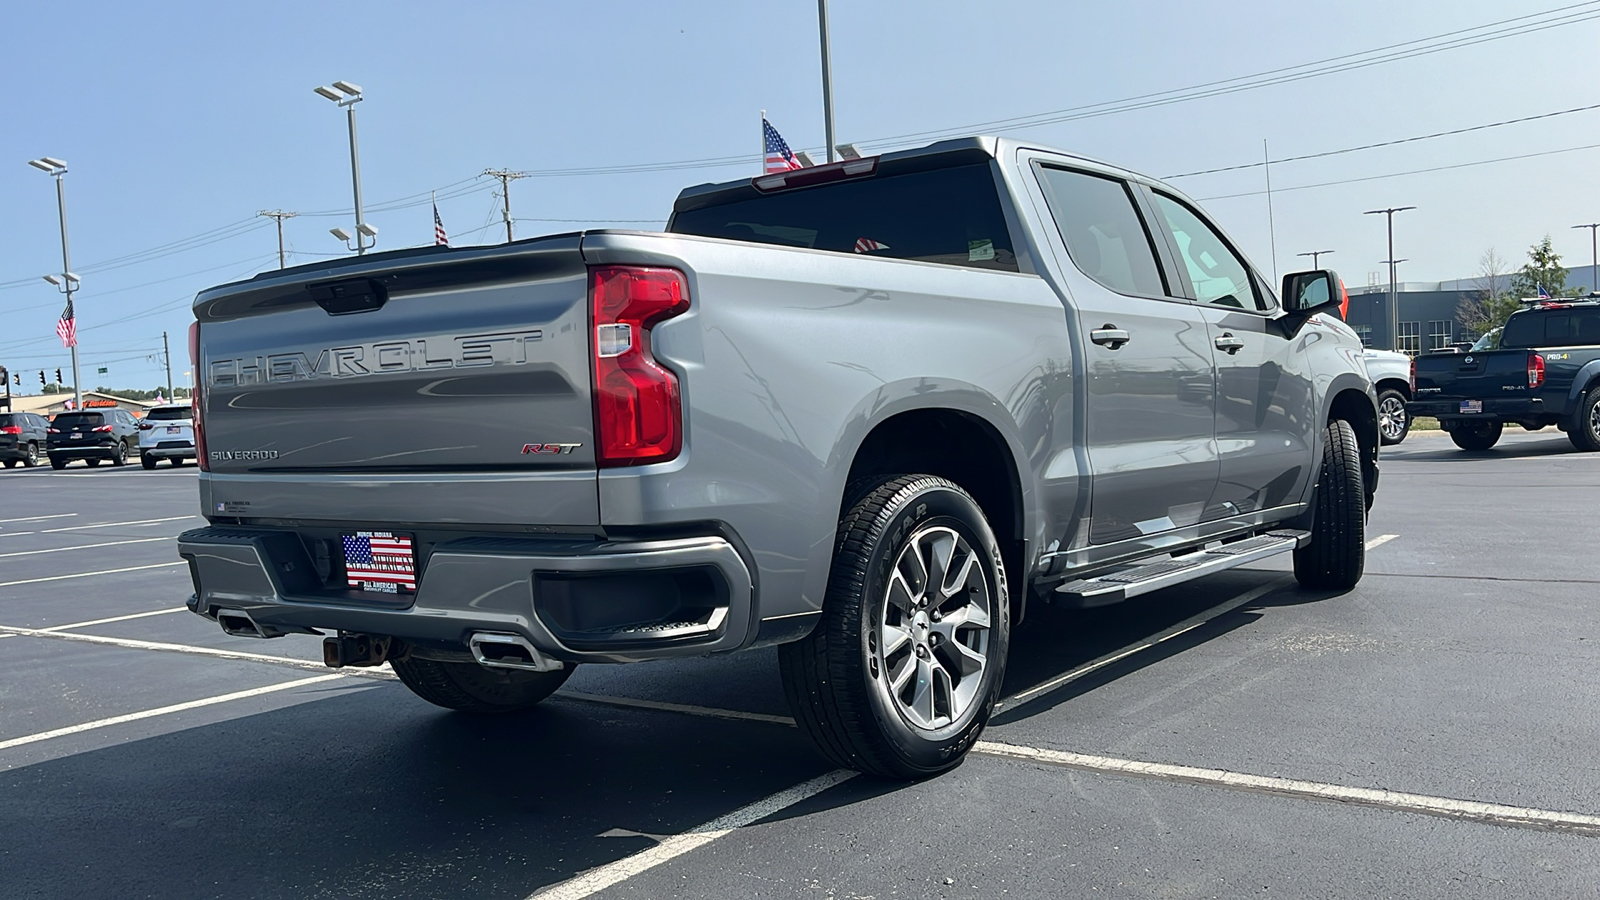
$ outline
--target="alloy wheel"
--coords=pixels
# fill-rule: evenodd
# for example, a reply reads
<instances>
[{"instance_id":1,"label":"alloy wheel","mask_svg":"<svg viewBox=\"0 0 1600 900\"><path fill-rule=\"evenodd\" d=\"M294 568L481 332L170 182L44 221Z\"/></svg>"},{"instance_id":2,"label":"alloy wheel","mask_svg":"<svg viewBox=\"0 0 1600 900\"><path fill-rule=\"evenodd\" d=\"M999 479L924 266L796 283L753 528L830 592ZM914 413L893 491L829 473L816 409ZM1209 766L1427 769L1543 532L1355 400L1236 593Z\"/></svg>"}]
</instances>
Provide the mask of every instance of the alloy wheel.
<instances>
[{"instance_id":1,"label":"alloy wheel","mask_svg":"<svg viewBox=\"0 0 1600 900\"><path fill-rule=\"evenodd\" d=\"M1380 429L1384 438L1391 441L1395 441L1405 434L1407 423L1407 415L1404 401L1396 397L1391 396L1384 398L1379 407Z\"/></svg>"}]
</instances>

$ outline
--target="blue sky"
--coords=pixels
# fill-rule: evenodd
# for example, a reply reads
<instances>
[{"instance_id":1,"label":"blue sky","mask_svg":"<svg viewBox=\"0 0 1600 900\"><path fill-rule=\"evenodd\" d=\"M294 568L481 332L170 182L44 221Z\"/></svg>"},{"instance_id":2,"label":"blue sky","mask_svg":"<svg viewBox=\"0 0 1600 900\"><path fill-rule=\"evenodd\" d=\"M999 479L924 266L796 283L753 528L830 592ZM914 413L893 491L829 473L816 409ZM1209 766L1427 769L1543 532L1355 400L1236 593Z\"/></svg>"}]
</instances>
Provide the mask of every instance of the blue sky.
<instances>
[{"instance_id":1,"label":"blue sky","mask_svg":"<svg viewBox=\"0 0 1600 900\"><path fill-rule=\"evenodd\" d=\"M189 301L198 289L276 266L276 238L262 208L302 212L285 225L294 264L343 252L327 228L351 225L348 153L343 115L310 88L342 78L363 85L367 98L358 108L366 206L402 199L421 204L371 213L383 250L431 242L430 189L456 245L501 239L494 180L476 176L490 166L545 174L512 183L518 237L590 227L659 227L679 187L755 173L761 108L793 146L821 155L822 129L815 5L699 2L428 3L393 0L382 4L61 2L9 6L0 45L0 363L25 372L23 390L37 388L36 370L68 363L52 329L62 301L39 276L61 266L52 183L25 161L47 154L68 161L67 191L85 386L152 387L160 381L161 331L170 332L180 372ZM831 2L837 136L874 151L926 143L901 136L1096 104L1290 67L1572 5L1570 0L1419 2L1173 4L1130 0L1118 4L905 2ZM1490 246L1515 263L1546 232L1571 265L1589 263L1589 234L1570 225L1600 220L1594 174L1600 145L1600 109L1396 146L1272 166L1274 227L1270 233L1260 167L1174 180L1220 220L1264 272L1294 269L1296 252L1335 248L1325 260L1355 286L1382 277L1385 232L1369 207L1417 205L1396 220L1403 280L1469 278ZM1597 104L1591 65L1600 18L1274 86L1072 121L984 129L1089 154L1159 176L1258 162L1265 138L1275 159L1316 153ZM735 163L629 174L550 175L551 170L729 158ZM1600 17L1600 2L1567 11ZM1544 156L1478 165L1481 161L1538 153Z\"/></svg>"}]
</instances>

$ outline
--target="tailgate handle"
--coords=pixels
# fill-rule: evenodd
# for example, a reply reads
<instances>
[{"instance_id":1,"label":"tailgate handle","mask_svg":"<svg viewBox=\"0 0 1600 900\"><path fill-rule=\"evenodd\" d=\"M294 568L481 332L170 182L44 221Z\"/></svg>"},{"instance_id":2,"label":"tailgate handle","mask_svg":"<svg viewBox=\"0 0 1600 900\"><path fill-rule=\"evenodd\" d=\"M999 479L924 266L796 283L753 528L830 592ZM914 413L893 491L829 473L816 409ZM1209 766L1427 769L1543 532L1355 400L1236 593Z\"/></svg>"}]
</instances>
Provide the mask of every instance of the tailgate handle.
<instances>
[{"instance_id":1,"label":"tailgate handle","mask_svg":"<svg viewBox=\"0 0 1600 900\"><path fill-rule=\"evenodd\" d=\"M387 291L382 283L365 277L308 284L306 288L314 301L330 315L342 315L364 312L381 308L387 302Z\"/></svg>"}]
</instances>

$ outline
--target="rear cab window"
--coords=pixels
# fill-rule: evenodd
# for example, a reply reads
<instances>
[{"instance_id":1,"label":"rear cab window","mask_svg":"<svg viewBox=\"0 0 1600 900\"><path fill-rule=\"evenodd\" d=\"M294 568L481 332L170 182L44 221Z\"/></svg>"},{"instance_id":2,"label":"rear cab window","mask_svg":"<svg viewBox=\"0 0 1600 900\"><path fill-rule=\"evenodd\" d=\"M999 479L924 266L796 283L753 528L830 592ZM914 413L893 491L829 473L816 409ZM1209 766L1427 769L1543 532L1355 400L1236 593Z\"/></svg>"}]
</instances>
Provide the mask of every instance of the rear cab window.
<instances>
[{"instance_id":1,"label":"rear cab window","mask_svg":"<svg viewBox=\"0 0 1600 900\"><path fill-rule=\"evenodd\" d=\"M1525 310L1512 315L1505 325L1499 346L1504 349L1546 347L1600 345L1600 308L1577 308L1560 310Z\"/></svg>"},{"instance_id":2,"label":"rear cab window","mask_svg":"<svg viewBox=\"0 0 1600 900\"><path fill-rule=\"evenodd\" d=\"M756 196L745 195L676 213L668 230L674 233L1011 272L1019 271L1013 244L1001 206L996 182L990 164L982 162L900 174L878 174Z\"/></svg>"}]
</instances>

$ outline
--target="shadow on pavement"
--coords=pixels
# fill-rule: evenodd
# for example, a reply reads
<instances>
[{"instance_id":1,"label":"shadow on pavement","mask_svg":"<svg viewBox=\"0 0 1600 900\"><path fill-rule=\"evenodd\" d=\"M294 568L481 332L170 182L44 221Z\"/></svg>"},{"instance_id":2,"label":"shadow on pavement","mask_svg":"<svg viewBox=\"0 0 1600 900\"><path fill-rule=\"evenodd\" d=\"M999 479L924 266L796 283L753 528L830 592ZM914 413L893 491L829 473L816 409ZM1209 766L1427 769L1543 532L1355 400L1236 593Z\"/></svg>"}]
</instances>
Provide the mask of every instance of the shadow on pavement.
<instances>
[{"instance_id":1,"label":"shadow on pavement","mask_svg":"<svg viewBox=\"0 0 1600 900\"><path fill-rule=\"evenodd\" d=\"M1380 463L1385 459L1412 461L1440 461L1469 462L1490 460L1500 458L1530 458L1589 455L1576 449L1563 433L1550 427L1539 432L1506 431L1506 438L1517 436L1530 436L1527 440L1503 440L1487 451L1469 451L1456 447L1446 436L1436 444L1430 443L1426 449L1414 449L1411 444L1383 448L1380 454Z\"/></svg>"}]
</instances>

